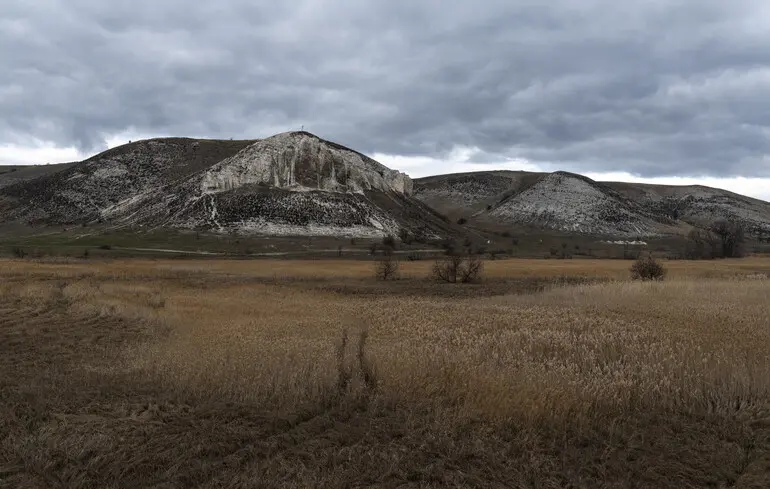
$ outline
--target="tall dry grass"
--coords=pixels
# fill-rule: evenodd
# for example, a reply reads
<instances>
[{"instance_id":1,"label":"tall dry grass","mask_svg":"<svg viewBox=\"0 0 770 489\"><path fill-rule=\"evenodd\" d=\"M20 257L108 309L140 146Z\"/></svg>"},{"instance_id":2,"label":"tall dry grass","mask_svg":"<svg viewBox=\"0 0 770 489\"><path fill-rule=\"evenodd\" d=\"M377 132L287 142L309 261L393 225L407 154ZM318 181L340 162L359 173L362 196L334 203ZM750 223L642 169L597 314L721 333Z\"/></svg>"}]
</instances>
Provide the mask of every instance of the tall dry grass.
<instances>
[{"instance_id":1,"label":"tall dry grass","mask_svg":"<svg viewBox=\"0 0 770 489\"><path fill-rule=\"evenodd\" d=\"M171 296L160 317L174 327L171 337L156 345L145 345L128 355L135 368L145 369L170 387L198 397L256 403L270 409L291 410L329 401L339 374L336 354L342 331L368 331L367 355L376 367L379 387L373 402L382 406L409 405L460 421L475 418L504 422L516 419L573 421L581 416L606 415L647 410L731 414L766 408L770 393L770 355L765 347L770 339L770 286L761 281L684 281L650 284L620 282L553 290L542 294L466 300L416 299L359 299L315 292L276 290L268 286L238 287L201 296L195 291L180 291Z\"/></svg>"},{"instance_id":2,"label":"tall dry grass","mask_svg":"<svg viewBox=\"0 0 770 489\"><path fill-rule=\"evenodd\" d=\"M744 278L693 280L699 274L716 273L714 268L686 262L671 270L672 282L646 284L623 281L555 289L538 294L466 299L418 298L366 298L260 284L221 281L217 278L250 271L257 275L293 272L297 266L309 277L346 272L357 278L359 262L336 268L325 262L250 262L234 268L231 262L186 263L110 263L97 270L79 265L13 264L17 272L41 279L3 285L5 294L64 301L84 315L115 316L167 326L171 334L157 342L134 345L124 354L124 368L151 376L170 388L201 398L255 403L271 410L313 406L332 398L339 373L338 351L343 331L368 332L367 357L376 367L379 388L372 401L381 405L407 404L463 419L475 416L498 421L517 419L575 419L575 415L657 409L707 413L747 411L767 402L770 385L770 357L766 348L770 335L770 287L765 280L751 280L749 272L767 268L765 260L718 262L722 276ZM489 263L488 274L552 272L551 262L513 260ZM617 262L602 261L600 270L582 264L565 266L599 275L614 275ZM352 341L346 357L356 356ZM525 271L518 270L525 263L533 266ZM184 285L193 276L199 282Z\"/></svg>"},{"instance_id":3,"label":"tall dry grass","mask_svg":"<svg viewBox=\"0 0 770 489\"><path fill-rule=\"evenodd\" d=\"M297 285L331 276L355 285L371 277L371 263L287 262L119 262L92 264L1 262L0 324L9 360L0 362L9 379L0 389L9 401L0 420L0 486L8 473L17 478L14 487L25 487L55 471L60 487L119 487L129 478L135 486L253 487L257 482L312 487L414 481L430 486L597 487L606 481L615 487L692 487L737 485L767 487L770 478L770 282L766 278L767 260L671 265L666 283L638 283L622 280L503 296L445 298L437 294L360 296ZM628 262L553 263L513 260L487 263L486 273L492 277L563 276L628 278ZM428 264L404 263L404 272L416 278Z\"/></svg>"}]
</instances>

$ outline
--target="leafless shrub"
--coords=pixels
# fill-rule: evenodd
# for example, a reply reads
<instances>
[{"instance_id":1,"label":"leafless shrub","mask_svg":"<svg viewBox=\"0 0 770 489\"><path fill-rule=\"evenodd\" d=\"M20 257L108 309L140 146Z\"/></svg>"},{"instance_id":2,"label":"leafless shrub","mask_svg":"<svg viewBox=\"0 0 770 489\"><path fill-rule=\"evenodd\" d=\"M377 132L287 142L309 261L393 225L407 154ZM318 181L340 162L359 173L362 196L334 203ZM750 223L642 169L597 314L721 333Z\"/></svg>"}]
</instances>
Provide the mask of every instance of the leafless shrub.
<instances>
[{"instance_id":1,"label":"leafless shrub","mask_svg":"<svg viewBox=\"0 0 770 489\"><path fill-rule=\"evenodd\" d=\"M481 258L477 256L468 256L460 268L460 279L462 283L470 283L478 281L480 279L483 269L483 262Z\"/></svg>"},{"instance_id":2,"label":"leafless shrub","mask_svg":"<svg viewBox=\"0 0 770 489\"><path fill-rule=\"evenodd\" d=\"M378 280L392 280L397 278L400 266L399 261L393 257L392 254L386 254L381 258L377 259L375 263L375 275Z\"/></svg>"}]
</instances>

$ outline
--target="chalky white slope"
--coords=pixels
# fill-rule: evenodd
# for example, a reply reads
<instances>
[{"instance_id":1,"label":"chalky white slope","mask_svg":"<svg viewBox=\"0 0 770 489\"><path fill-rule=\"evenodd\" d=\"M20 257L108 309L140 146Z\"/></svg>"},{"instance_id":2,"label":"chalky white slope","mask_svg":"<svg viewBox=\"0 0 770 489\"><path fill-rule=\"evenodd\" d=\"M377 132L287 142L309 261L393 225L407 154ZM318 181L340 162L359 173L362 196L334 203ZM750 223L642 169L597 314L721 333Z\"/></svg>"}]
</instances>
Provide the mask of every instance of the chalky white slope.
<instances>
[{"instance_id":1,"label":"chalky white slope","mask_svg":"<svg viewBox=\"0 0 770 489\"><path fill-rule=\"evenodd\" d=\"M647 236L659 234L662 223L657 221L651 216L647 215L637 206L584 177L562 172L556 172L545 176L536 183L520 193L502 202L490 212L491 216L507 222L531 224L554 230L577 233L624 236Z\"/></svg>"}]
</instances>

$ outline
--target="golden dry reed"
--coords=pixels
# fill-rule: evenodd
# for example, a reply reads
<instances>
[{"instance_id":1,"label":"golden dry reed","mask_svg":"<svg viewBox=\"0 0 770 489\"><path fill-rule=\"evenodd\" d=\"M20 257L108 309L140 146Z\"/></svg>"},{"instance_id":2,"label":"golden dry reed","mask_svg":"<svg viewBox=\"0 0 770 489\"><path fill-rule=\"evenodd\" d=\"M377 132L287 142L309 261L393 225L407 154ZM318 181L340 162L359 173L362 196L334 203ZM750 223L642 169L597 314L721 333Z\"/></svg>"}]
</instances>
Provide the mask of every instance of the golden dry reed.
<instances>
[{"instance_id":1,"label":"golden dry reed","mask_svg":"<svg viewBox=\"0 0 770 489\"><path fill-rule=\"evenodd\" d=\"M162 261L68 264L1 262L6 280L0 292L18 297L65 301L77 310L150 322L169 328L152 341L127 346L114 366L162 382L167 388L203 399L254 403L271 410L294 410L339 398L341 368L353 372L343 396L360 397L364 391L372 407L405 406L433 413L445 422L482 419L492 422L520 420L578 423L599 416L636 411L675 411L679 413L745 413L767 408L770 389L770 281L765 280L770 260L757 258L736 261L667 263L669 280L658 284L627 281L629 262L507 260L486 263L486 278L577 275L616 279L600 284L553 288L540 293L449 299L431 295L427 281L425 294L408 297L384 294L376 297L339 294L312 287L297 287L282 278L361 279L372 273L369 263L322 261L294 262ZM412 278L427 274L431 263L403 263L402 275ZM366 385L357 366L362 354L376 377L376 386ZM362 331L368 335L364 353L356 352ZM347 333L344 356L340 359L342 336ZM274 277L274 283L247 280Z\"/></svg>"}]
</instances>

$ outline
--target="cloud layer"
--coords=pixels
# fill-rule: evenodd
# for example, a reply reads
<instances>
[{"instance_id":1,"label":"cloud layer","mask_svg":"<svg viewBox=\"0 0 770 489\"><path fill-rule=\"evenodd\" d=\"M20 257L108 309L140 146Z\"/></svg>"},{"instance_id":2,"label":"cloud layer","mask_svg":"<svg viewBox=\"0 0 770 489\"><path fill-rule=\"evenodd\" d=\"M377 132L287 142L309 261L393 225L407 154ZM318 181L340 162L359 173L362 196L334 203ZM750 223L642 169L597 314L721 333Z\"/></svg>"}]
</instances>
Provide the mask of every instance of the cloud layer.
<instances>
[{"instance_id":1,"label":"cloud layer","mask_svg":"<svg viewBox=\"0 0 770 489\"><path fill-rule=\"evenodd\" d=\"M198 3L180 0L136 0L132 2L105 2L101 0L4 0L0 6L0 146L27 147L50 145L92 153L120 133L252 138L301 127L368 153L447 160L461 148L474 148L474 162L525 161L544 169L563 169L587 173L623 172L638 176L770 177L770 5L754 0L657 0L626 2L610 0L487 0L481 3L458 0L375 0L364 2L313 0L278 2L244 0Z\"/></svg>"}]
</instances>

